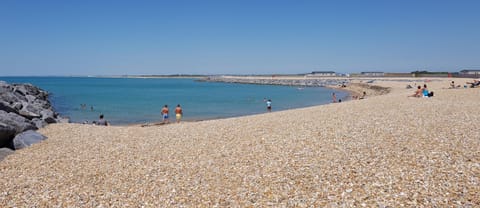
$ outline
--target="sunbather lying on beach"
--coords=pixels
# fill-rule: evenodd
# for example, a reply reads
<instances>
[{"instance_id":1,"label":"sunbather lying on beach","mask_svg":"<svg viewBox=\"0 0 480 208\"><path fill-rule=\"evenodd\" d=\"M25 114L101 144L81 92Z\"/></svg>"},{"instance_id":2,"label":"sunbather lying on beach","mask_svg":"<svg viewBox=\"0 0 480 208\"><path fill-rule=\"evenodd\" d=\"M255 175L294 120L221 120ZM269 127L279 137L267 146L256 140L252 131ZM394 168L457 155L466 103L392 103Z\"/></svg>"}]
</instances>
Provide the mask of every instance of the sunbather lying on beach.
<instances>
[{"instance_id":1,"label":"sunbather lying on beach","mask_svg":"<svg viewBox=\"0 0 480 208\"><path fill-rule=\"evenodd\" d=\"M474 81L472 82L466 82L466 84L470 84L471 86L469 87L473 88L476 87L480 85L480 79L474 79Z\"/></svg>"},{"instance_id":2,"label":"sunbather lying on beach","mask_svg":"<svg viewBox=\"0 0 480 208\"><path fill-rule=\"evenodd\" d=\"M423 90L422 91L421 86L418 86L417 89L414 94L409 96L410 97L422 97L423 96L423 92L422 94Z\"/></svg>"}]
</instances>

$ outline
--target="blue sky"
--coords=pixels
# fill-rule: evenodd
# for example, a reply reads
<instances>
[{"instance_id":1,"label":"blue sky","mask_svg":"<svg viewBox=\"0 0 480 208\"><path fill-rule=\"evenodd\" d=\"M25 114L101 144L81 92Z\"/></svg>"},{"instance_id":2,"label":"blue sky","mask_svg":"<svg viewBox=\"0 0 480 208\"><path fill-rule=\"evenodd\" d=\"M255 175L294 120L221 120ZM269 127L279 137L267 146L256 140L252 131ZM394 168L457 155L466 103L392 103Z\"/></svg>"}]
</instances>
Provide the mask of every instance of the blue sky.
<instances>
[{"instance_id":1,"label":"blue sky","mask_svg":"<svg viewBox=\"0 0 480 208\"><path fill-rule=\"evenodd\" d=\"M0 75L113 75L136 74L241 74L300 73L322 70L333 70L339 72L384 71L397 71L408 72L416 70L447 71L456 71L467 68L480 69L480 1L453 0L449 1L368 0L306 1L260 0L176 1L47 1L1 0L0 5Z\"/></svg>"}]
</instances>

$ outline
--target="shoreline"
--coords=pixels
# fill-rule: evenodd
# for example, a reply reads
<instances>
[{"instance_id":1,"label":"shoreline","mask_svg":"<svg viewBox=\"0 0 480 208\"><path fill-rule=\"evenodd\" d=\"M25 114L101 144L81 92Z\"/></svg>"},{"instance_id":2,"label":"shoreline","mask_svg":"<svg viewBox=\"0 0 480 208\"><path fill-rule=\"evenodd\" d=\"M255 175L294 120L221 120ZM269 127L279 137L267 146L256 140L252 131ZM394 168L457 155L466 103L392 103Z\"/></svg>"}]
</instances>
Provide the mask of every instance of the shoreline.
<instances>
[{"instance_id":1,"label":"shoreline","mask_svg":"<svg viewBox=\"0 0 480 208\"><path fill-rule=\"evenodd\" d=\"M243 115L232 116L220 117L206 118L194 119L190 119L182 120L180 123L188 122L189 123L208 121L215 120L219 120L233 118L237 118L249 116L260 115L265 114L270 112L263 112ZM160 121L156 122L136 123L135 123L112 125L110 126L138 126L145 127L156 126L160 126L172 124L177 124L174 119L168 122L170 123L164 123ZM338 88L334 86L325 86L322 88L327 88L346 92L347 94L346 96L342 98L342 102L347 102L356 99L352 99L352 93L357 93L357 91L349 89L339 88ZM286 109L271 111L274 112L278 112L295 110L312 107L325 105L334 104L333 102L329 102L327 103L319 104L294 108L290 108ZM88 125L92 125L90 122L89 124L85 124ZM77 124L81 124L83 123L79 123ZM174 118L173 115L172 118Z\"/></svg>"},{"instance_id":2,"label":"shoreline","mask_svg":"<svg viewBox=\"0 0 480 208\"><path fill-rule=\"evenodd\" d=\"M314 86L306 86L309 87L319 87L337 90L342 91L347 93L347 95L341 99L343 103L346 102L356 100L362 96L364 92L368 92L367 97L377 96L379 95L388 94L389 92L388 88L384 88L379 86L371 85L366 84L368 83L362 83L361 80L372 80L372 78L363 79L365 78L357 79L358 78L346 79L342 77L337 77L342 81L337 83L345 83L347 87L343 87L336 85ZM168 123L163 123L162 121L148 122L136 123L114 124L110 126L118 126L122 127L135 126L147 127L154 126L160 126L177 123L173 120ZM256 115L260 115L268 112L262 112L260 113L250 114L233 116L219 117L208 118L192 119L182 120L182 122L200 122L204 121L217 120L241 117ZM247 82L233 82L239 84L269 85L276 86L276 85L285 86L290 86L305 87L302 85L292 85L287 83L267 84L262 84ZM334 102L329 102L320 104L295 108L292 108L275 111L274 112L286 111L325 105L332 104ZM265 80L262 78L258 79L258 76L250 77L252 76L227 76L227 79L239 79L245 78L251 80ZM277 77L276 80L287 80L292 79L292 77ZM321 78L319 79L326 80L332 80L330 76L325 78ZM304 79L298 76L293 79ZM150 77L153 78L169 78L167 77ZM78 124L84 124L79 122L71 122ZM84 125L92 125L90 122ZM127 77L130 78L140 78L138 77ZM357 99L354 99L353 96L357 96ZM317 80L319 78L311 78ZM348 79L348 83L344 82Z\"/></svg>"}]
</instances>

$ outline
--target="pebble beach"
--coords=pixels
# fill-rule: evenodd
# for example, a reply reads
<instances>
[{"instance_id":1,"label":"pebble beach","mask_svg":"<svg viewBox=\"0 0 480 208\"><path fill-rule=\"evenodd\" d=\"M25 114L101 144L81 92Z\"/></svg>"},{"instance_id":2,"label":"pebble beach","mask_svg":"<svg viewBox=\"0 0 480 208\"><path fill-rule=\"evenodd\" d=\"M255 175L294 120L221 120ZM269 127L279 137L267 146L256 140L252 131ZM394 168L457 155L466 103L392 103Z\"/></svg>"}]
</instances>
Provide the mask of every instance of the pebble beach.
<instances>
[{"instance_id":1,"label":"pebble beach","mask_svg":"<svg viewBox=\"0 0 480 208\"><path fill-rule=\"evenodd\" d=\"M365 99L276 112L274 103L272 113L223 119L144 127L138 126L99 126L76 124L52 124L38 131L49 139L20 150L0 161L0 207L404 207L480 207L480 88L447 89L451 79L442 78L425 79L380 79L368 84L349 84L345 89L357 93L368 91ZM430 98L409 98L415 89L405 89L406 85L425 84L436 94ZM472 79L452 79L463 84ZM379 86L386 90L380 91L371 86Z\"/></svg>"}]
</instances>

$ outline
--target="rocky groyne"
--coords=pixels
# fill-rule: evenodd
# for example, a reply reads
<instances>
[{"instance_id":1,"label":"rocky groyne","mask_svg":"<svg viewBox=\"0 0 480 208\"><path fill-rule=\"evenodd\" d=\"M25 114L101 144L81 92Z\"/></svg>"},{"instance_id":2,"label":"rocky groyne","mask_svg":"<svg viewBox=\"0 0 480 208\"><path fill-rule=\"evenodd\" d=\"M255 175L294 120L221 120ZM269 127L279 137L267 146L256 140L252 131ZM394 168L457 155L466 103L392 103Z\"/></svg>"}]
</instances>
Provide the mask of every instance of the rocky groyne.
<instances>
[{"instance_id":1,"label":"rocky groyne","mask_svg":"<svg viewBox=\"0 0 480 208\"><path fill-rule=\"evenodd\" d=\"M0 148L8 148L12 150L19 149L30 145L46 138L34 131L51 123L68 122L68 119L62 118L54 111L51 104L48 99L48 92L30 84L9 84L3 81L0 81ZM1 152L11 152L11 151L3 149Z\"/></svg>"},{"instance_id":2,"label":"rocky groyne","mask_svg":"<svg viewBox=\"0 0 480 208\"><path fill-rule=\"evenodd\" d=\"M255 78L247 77L239 77L217 76L206 77L197 81L212 82L239 83L246 84L272 85L284 85L288 86L311 87L321 87L330 86L343 85L349 83L349 79L334 79L316 78L294 79L279 79L272 77L253 77Z\"/></svg>"}]
</instances>

